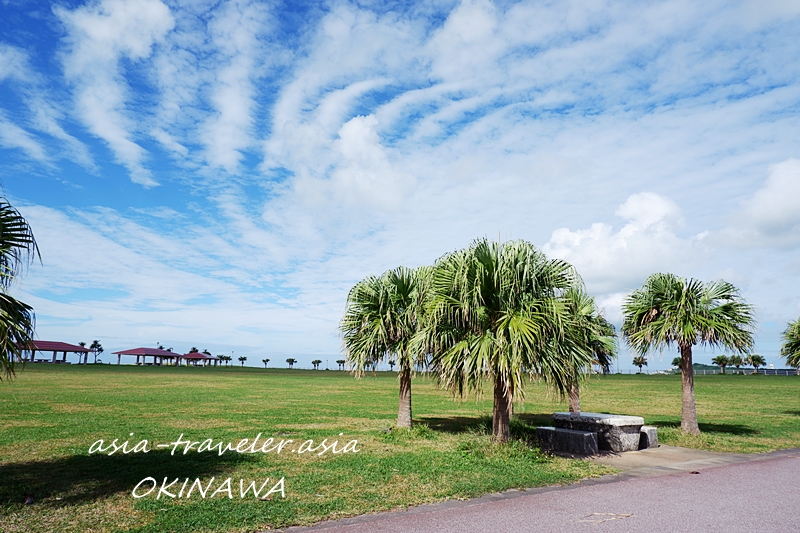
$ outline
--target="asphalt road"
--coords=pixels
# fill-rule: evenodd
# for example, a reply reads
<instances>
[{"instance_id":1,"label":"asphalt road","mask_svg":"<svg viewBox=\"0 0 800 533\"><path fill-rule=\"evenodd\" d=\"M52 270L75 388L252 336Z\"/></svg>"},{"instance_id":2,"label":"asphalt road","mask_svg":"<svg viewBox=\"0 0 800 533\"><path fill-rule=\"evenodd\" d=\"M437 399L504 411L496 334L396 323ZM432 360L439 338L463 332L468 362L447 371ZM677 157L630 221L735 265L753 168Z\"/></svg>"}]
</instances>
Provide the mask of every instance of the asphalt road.
<instances>
[{"instance_id":1,"label":"asphalt road","mask_svg":"<svg viewBox=\"0 0 800 533\"><path fill-rule=\"evenodd\" d=\"M746 532L800 532L800 450L789 450L768 456L721 466L702 467L702 462L695 462L697 470L650 476L624 475L567 487L538 489L493 495L468 502L449 502L402 511L326 523L309 528L290 528L291 532L314 531L329 533L394 533L563 532Z\"/></svg>"}]
</instances>

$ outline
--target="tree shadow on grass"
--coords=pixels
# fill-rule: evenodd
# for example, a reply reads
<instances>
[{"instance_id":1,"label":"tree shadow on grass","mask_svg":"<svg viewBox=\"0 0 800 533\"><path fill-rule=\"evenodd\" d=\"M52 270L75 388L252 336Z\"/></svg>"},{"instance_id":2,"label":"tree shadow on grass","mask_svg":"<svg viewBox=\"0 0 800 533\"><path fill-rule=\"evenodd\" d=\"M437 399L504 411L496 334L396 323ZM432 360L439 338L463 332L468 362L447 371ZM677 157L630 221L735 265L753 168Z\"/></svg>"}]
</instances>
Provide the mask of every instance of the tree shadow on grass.
<instances>
[{"instance_id":1,"label":"tree shadow on grass","mask_svg":"<svg viewBox=\"0 0 800 533\"><path fill-rule=\"evenodd\" d=\"M787 414L796 416L800 416L800 410L789 410L787 411L783 411L784 414Z\"/></svg>"},{"instance_id":2,"label":"tree shadow on grass","mask_svg":"<svg viewBox=\"0 0 800 533\"><path fill-rule=\"evenodd\" d=\"M701 433L724 433L741 436L748 435L755 435L760 433L758 430L742 424L723 424L698 422ZM651 420L649 424L665 428L680 428L681 424L680 421L667 421Z\"/></svg>"},{"instance_id":3,"label":"tree shadow on grass","mask_svg":"<svg viewBox=\"0 0 800 533\"><path fill-rule=\"evenodd\" d=\"M446 433L457 434L472 432L482 432L491 431L491 417L465 417L455 416L453 417L420 417L415 420L426 425L432 430Z\"/></svg>"},{"instance_id":4,"label":"tree shadow on grass","mask_svg":"<svg viewBox=\"0 0 800 533\"><path fill-rule=\"evenodd\" d=\"M106 498L120 492L131 492L139 482L148 477L154 477L160 483L165 477L169 478L168 483L176 478L184 479L209 478L232 470L236 464L255 459L239 454L227 454L222 456L207 454L188 456L178 454L171 456L167 450L125 455L77 455L46 461L23 462L0 465L0 504L23 504L26 494L32 494L36 504L54 507L61 507ZM147 483L146 488L150 488L153 484Z\"/></svg>"},{"instance_id":5,"label":"tree shadow on grass","mask_svg":"<svg viewBox=\"0 0 800 533\"><path fill-rule=\"evenodd\" d=\"M486 416L482 417L420 417L418 421L428 426L431 430L454 434L472 433L491 434L492 428L492 417ZM551 426L553 422L552 413L535 414L531 413L524 413L513 416L510 422L511 438L528 442L535 442L536 426Z\"/></svg>"},{"instance_id":6,"label":"tree shadow on grass","mask_svg":"<svg viewBox=\"0 0 800 533\"><path fill-rule=\"evenodd\" d=\"M535 427L544 426L553 426L554 421L552 412L547 413L524 413L517 416L518 420L529 426Z\"/></svg>"}]
</instances>

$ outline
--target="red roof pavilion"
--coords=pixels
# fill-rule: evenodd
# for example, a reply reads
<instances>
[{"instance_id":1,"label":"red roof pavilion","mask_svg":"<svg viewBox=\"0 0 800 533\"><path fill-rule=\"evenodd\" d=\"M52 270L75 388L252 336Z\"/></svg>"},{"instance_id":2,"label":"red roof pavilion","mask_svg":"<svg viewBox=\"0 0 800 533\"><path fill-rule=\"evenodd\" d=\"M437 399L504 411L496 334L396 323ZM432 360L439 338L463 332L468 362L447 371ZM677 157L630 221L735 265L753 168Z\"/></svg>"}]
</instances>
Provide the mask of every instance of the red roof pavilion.
<instances>
[{"instance_id":1,"label":"red roof pavilion","mask_svg":"<svg viewBox=\"0 0 800 533\"><path fill-rule=\"evenodd\" d=\"M180 356L184 359L194 361L195 366L198 361L213 361L215 366L219 359L214 356L198 352L191 352ZM203 365L208 364L204 362Z\"/></svg>"},{"instance_id":2,"label":"red roof pavilion","mask_svg":"<svg viewBox=\"0 0 800 533\"><path fill-rule=\"evenodd\" d=\"M58 352L62 352L63 354L61 362L66 362L66 357L67 353L73 353L84 354L84 359L88 358L88 353L93 351L85 347L62 342L34 340L31 343L29 350L30 352L29 361L34 363L36 351L48 352L53 351L52 362L56 363L56 357Z\"/></svg>"},{"instance_id":3,"label":"red roof pavilion","mask_svg":"<svg viewBox=\"0 0 800 533\"><path fill-rule=\"evenodd\" d=\"M122 355L136 356L137 360L136 365L145 364L147 356L153 358L153 365L162 365L166 359L171 363L177 366L181 364L181 360L192 361L195 365L200 361L204 361L203 365L207 361L213 361L216 366L218 358L213 356L197 352L191 352L183 355L164 350L157 348L150 348L142 347L122 351L112 352L118 355L118 364L120 364ZM140 363L139 357L143 358Z\"/></svg>"},{"instance_id":4,"label":"red roof pavilion","mask_svg":"<svg viewBox=\"0 0 800 533\"><path fill-rule=\"evenodd\" d=\"M127 355L136 356L137 360L137 365L146 363L145 362L147 356L153 357L153 364L162 364L164 359L175 359L179 361L180 355L169 351L156 348L149 348L141 347L122 351L115 352L111 352L118 355L118 364L120 364L122 355ZM142 363L139 362L139 357L142 357ZM159 363L155 363L158 359Z\"/></svg>"}]
</instances>

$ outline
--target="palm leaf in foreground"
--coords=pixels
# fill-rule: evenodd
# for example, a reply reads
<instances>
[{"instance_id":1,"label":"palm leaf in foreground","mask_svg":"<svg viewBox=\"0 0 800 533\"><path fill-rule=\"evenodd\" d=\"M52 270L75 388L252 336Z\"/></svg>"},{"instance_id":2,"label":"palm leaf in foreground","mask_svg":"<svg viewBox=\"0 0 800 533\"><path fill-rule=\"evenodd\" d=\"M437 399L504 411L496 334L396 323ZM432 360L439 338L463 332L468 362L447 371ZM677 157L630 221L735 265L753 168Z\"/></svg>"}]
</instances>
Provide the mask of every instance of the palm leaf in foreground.
<instances>
[{"instance_id":1,"label":"palm leaf in foreground","mask_svg":"<svg viewBox=\"0 0 800 533\"><path fill-rule=\"evenodd\" d=\"M13 376L15 360L21 360L23 352L31 347L34 334L35 320L33 310L30 306L8 295L8 290L15 277L19 274L21 269L35 257L39 257L39 251L31 229L27 222L17 210L4 198L0 197L0 337L0 380L4 377L9 378Z\"/></svg>"}]
</instances>

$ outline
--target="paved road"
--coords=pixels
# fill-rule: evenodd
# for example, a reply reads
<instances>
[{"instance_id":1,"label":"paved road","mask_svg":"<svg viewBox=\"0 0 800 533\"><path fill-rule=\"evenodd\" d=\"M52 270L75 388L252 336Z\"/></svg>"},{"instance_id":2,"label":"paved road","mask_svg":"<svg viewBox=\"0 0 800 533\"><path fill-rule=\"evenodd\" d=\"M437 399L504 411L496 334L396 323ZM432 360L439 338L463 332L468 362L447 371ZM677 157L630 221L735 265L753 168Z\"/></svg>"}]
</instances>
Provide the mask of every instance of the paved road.
<instances>
[{"instance_id":1,"label":"paved road","mask_svg":"<svg viewBox=\"0 0 800 533\"><path fill-rule=\"evenodd\" d=\"M494 495L467 502L449 502L397 512L326 523L310 528L290 528L291 532L314 531L329 533L395 533L562 532L725 532L800 532L800 450L790 450L743 461L740 456L732 458L733 463L718 466L695 459L692 463L697 470L656 475L653 471L632 471L615 478L606 478L568 487L538 489Z\"/></svg>"}]
</instances>

